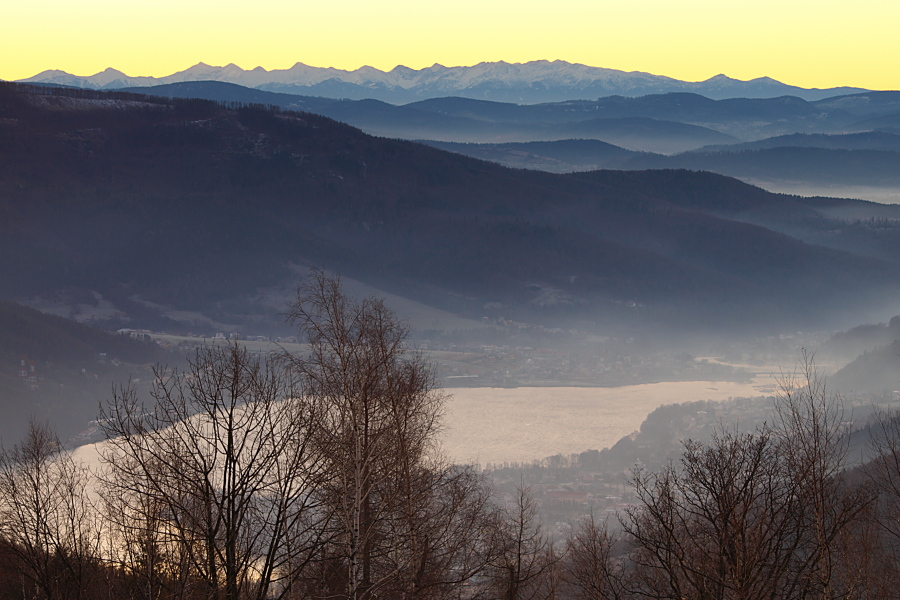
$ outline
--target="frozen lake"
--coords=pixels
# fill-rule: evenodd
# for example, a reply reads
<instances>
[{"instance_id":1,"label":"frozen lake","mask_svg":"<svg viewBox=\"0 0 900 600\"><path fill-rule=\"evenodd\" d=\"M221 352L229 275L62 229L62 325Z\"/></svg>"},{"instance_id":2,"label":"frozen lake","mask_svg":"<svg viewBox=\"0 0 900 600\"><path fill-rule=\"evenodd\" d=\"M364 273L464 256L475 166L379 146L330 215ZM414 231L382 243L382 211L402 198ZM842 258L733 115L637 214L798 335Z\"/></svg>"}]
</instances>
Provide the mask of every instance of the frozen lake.
<instances>
[{"instance_id":1,"label":"frozen lake","mask_svg":"<svg viewBox=\"0 0 900 600\"><path fill-rule=\"evenodd\" d=\"M732 397L752 397L761 395L766 385L703 381L671 382L604 388L572 387L470 388L444 388L448 395L442 443L445 454L455 462L484 464L506 461L530 461L561 453L568 454L611 446L623 436L637 430L648 414L661 405L699 400L723 400ZM77 448L75 456L95 467L99 465L96 445L92 444Z\"/></svg>"},{"instance_id":2,"label":"frozen lake","mask_svg":"<svg viewBox=\"0 0 900 600\"><path fill-rule=\"evenodd\" d=\"M723 400L732 397L752 397L761 395L759 383L749 384L703 381L669 382L606 388L564 387L481 388L448 388L444 390L452 397L447 401L443 449L451 459L461 462L529 461L561 453L568 454L611 446L622 437L638 429L647 415L661 405L699 400Z\"/></svg>"}]
</instances>

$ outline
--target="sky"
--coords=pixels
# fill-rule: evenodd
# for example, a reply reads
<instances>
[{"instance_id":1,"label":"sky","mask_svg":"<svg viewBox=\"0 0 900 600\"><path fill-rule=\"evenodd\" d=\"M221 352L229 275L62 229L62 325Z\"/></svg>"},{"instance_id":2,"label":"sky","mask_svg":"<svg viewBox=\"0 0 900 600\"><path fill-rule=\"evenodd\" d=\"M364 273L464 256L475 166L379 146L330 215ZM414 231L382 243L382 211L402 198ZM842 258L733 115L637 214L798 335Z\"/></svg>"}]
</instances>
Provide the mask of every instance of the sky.
<instances>
[{"instance_id":1,"label":"sky","mask_svg":"<svg viewBox=\"0 0 900 600\"><path fill-rule=\"evenodd\" d=\"M218 66L234 63L243 68L285 69L296 63L353 70L366 64L386 71L400 64L416 69L438 63L448 66L472 65L485 61L559 60L627 71L641 71L697 82L721 73L742 80L765 76L803 87L853 86L874 89L900 89L900 3L895 0L568 0L458 0L438 3L419 0L331 0L327 1L267 0L23 0L6 2L0 12L0 80L23 79L52 68L86 77L111 66L131 76L165 76L201 62Z\"/></svg>"}]
</instances>

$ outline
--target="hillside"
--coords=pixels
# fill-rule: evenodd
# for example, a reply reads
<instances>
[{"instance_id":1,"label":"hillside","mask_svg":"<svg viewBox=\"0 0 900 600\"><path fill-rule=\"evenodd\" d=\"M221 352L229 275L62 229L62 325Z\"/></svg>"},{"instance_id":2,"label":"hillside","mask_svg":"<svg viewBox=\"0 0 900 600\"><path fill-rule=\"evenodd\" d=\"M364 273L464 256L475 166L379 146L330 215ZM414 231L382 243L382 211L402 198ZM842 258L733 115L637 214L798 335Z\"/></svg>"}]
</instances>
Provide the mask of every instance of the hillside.
<instances>
[{"instance_id":1,"label":"hillside","mask_svg":"<svg viewBox=\"0 0 900 600\"><path fill-rule=\"evenodd\" d=\"M900 188L900 151L781 146L761 149L712 152L691 152L669 157L648 156L636 158L626 165L634 169L659 168L680 168L711 171L735 177L773 181L782 180L815 182L821 184L868 185Z\"/></svg>"},{"instance_id":2,"label":"hillside","mask_svg":"<svg viewBox=\"0 0 900 600\"><path fill-rule=\"evenodd\" d=\"M900 112L900 92L873 92L808 101L797 97L712 99L695 93L675 92L634 97L608 96L593 100L570 100L537 104L521 104L456 97L443 97L396 105L365 96L356 100L304 96L253 89L221 81L188 81L155 86L132 88L127 91L177 98L200 98L228 102L254 103L316 113L360 128L370 134L397 138L462 143L498 144L577 139L599 140L637 151L671 154L717 145L732 150L758 149L767 146L737 145L742 142L778 138L789 144L799 133L807 136L799 145L831 148L822 135L861 131L860 139L879 135L868 130L891 127ZM883 146L869 144L864 149L884 150ZM584 170L586 162L581 162L573 170ZM852 137L832 134L833 139Z\"/></svg>"},{"instance_id":3,"label":"hillside","mask_svg":"<svg viewBox=\"0 0 900 600\"><path fill-rule=\"evenodd\" d=\"M865 351L854 360L836 372L829 380L829 384L835 389L845 392L880 393L886 392L895 396L900 386L900 339L894 339L890 344L869 351Z\"/></svg>"},{"instance_id":4,"label":"hillside","mask_svg":"<svg viewBox=\"0 0 900 600\"><path fill-rule=\"evenodd\" d=\"M580 139L554 141L487 144L444 142L426 140L421 142L434 147L497 163L514 168L525 168L557 173L567 173L576 171L619 168L638 153L598 140Z\"/></svg>"},{"instance_id":5,"label":"hillside","mask_svg":"<svg viewBox=\"0 0 900 600\"><path fill-rule=\"evenodd\" d=\"M649 169L684 169L709 171L737 178L772 191L784 191L792 194L860 197L887 203L896 203L900 195L900 135L886 131L870 131L856 134L793 134L768 138L754 142L707 146L674 155L633 151L592 139L575 139L540 142L482 144L427 141L422 143L516 168L527 168L559 173L606 169L642 170ZM651 136L636 140L632 145L661 151L679 149L667 146L664 138ZM675 144L691 145L689 135L671 137ZM629 143L625 138L616 141L623 144Z\"/></svg>"},{"instance_id":6,"label":"hillside","mask_svg":"<svg viewBox=\"0 0 900 600\"><path fill-rule=\"evenodd\" d=\"M284 331L280 316L265 301L265 290L291 288L308 265L333 269L371 285L470 318L499 317L548 326L575 326L606 333L634 328L774 331L781 327L834 327L880 308L900 290L900 271L894 261L839 249L844 222L824 216L819 207L763 191L722 176L681 171L629 172L604 171L566 176L511 169L408 142L375 138L323 117L252 106L230 107L209 101L170 100L124 94L7 86L0 87L0 247L4 297L23 300L71 298L70 305L106 303L111 309L94 317L109 326L138 325L174 330L210 331L221 325L254 332ZM765 215L769 222L782 224L808 218L833 231L831 248L811 244L747 221L746 213ZM865 203L842 202L842 206L867 208Z\"/></svg>"},{"instance_id":7,"label":"hillside","mask_svg":"<svg viewBox=\"0 0 900 600\"><path fill-rule=\"evenodd\" d=\"M149 382L149 365L174 359L162 352L155 343L109 333L8 301L0 301L0 407L3 417L0 427L0 441L9 447L25 430L29 419L52 422L64 440L89 429L89 422L96 414L100 403L109 397L113 383L122 383L133 377L140 386Z\"/></svg>"}]
</instances>

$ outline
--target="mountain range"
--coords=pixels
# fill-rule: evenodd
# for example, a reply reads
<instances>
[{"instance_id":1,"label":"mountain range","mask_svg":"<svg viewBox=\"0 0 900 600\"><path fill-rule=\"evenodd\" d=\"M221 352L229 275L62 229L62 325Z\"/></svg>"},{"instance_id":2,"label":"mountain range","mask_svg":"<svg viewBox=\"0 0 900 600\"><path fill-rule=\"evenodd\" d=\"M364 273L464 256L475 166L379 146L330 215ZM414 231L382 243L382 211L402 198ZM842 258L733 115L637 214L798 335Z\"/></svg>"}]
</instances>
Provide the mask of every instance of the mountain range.
<instances>
[{"instance_id":1,"label":"mountain range","mask_svg":"<svg viewBox=\"0 0 900 600\"><path fill-rule=\"evenodd\" d=\"M342 100L274 93L221 82L186 82L130 90L164 97L201 98L233 103L256 104L310 112L334 118L380 136L418 140L436 147L517 168L528 168L560 173L606 168L621 169L678 168L705 170L733 176L775 191L808 195L851 196L895 203L900 196L900 129L889 126L900 117L900 92L869 92L810 102L797 98L712 100L695 94L676 93L630 98L615 96L596 100L524 105L458 98L438 98L397 106L375 100Z\"/></svg>"},{"instance_id":2,"label":"mountain range","mask_svg":"<svg viewBox=\"0 0 900 600\"><path fill-rule=\"evenodd\" d=\"M799 133L829 134L891 129L891 124L900 117L900 92L870 92L811 101L789 96L765 99L735 99L715 100L692 93L668 93L634 98L619 96L528 105L453 97L428 99L399 106L373 99L343 100L269 92L221 82L204 81L178 83L142 88L130 88L126 91L170 97L211 99L216 101L258 104L315 113L356 126L373 135L447 142L476 143L498 143L584 139L599 139L631 150L660 152L670 154L712 145L731 144Z\"/></svg>"},{"instance_id":3,"label":"mountain range","mask_svg":"<svg viewBox=\"0 0 900 600\"><path fill-rule=\"evenodd\" d=\"M840 327L895 308L900 292L900 208L859 201L782 196L719 175L681 170L599 171L562 175L512 169L413 142L378 138L322 116L267 107L2 83L0 90L0 269L4 297L34 305L52 302L85 312L93 306L95 324L209 332L224 325L245 333L285 330L277 303L310 265L336 271L373 286L470 319L501 319L545 327L574 327L606 334L631 330L782 331L784 327Z\"/></svg>"},{"instance_id":4,"label":"mountain range","mask_svg":"<svg viewBox=\"0 0 900 600\"><path fill-rule=\"evenodd\" d=\"M268 91L343 99L376 99L398 105L425 99L450 96L525 104L596 98L613 95L632 97L673 92L696 93L713 99L736 98L769 98L789 95L811 100L867 91L860 88L843 87L824 89L809 89L788 85L767 77L744 81L733 79L721 74L701 82L689 82L642 72L627 72L559 61L540 60L524 63L485 62L472 66L446 67L438 64L417 70L400 65L386 72L367 66L351 71L332 68L312 67L299 62L287 69L267 70L261 67L245 70L233 64L221 67L199 63L185 70L163 77L131 77L111 68L90 76L78 76L57 70L48 70L20 82L37 83L106 90L195 81L220 81Z\"/></svg>"}]
</instances>

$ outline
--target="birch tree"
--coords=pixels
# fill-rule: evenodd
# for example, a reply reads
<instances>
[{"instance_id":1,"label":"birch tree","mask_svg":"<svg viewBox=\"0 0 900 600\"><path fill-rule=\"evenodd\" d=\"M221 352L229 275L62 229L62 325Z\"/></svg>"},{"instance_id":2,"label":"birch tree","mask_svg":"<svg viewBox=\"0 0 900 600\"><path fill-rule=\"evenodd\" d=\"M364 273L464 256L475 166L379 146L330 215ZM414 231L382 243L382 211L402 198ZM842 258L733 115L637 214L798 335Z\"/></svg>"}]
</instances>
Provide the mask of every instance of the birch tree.
<instances>
[{"instance_id":1,"label":"birch tree","mask_svg":"<svg viewBox=\"0 0 900 600\"><path fill-rule=\"evenodd\" d=\"M340 280L316 270L299 292L288 316L311 346L308 355L291 359L302 384L303 395L317 404L314 445L325 461L328 475L321 488L336 527L335 558L344 564L343 595L352 600L374 597L379 590L395 583L417 554L416 545L422 541L413 532L418 512L425 506L422 482L430 479L435 435L439 429L444 397L436 388L434 370L421 354L410 352L406 346L408 330L380 298L353 299L344 294Z\"/></svg>"},{"instance_id":2,"label":"birch tree","mask_svg":"<svg viewBox=\"0 0 900 600\"><path fill-rule=\"evenodd\" d=\"M779 459L784 462L790 486L801 499L802 506L797 515L799 519L798 528L805 533L796 551L798 563L796 569L806 574L802 587L794 592L797 597L826 598L848 598L855 592L858 584L848 567L857 561L854 548L846 543L858 518L865 515L877 497L869 484L848 484L846 474L852 418L846 413L841 396L829 392L826 380L817 370L813 355L804 352L797 371L783 378L776 400L775 429Z\"/></svg>"}]
</instances>

